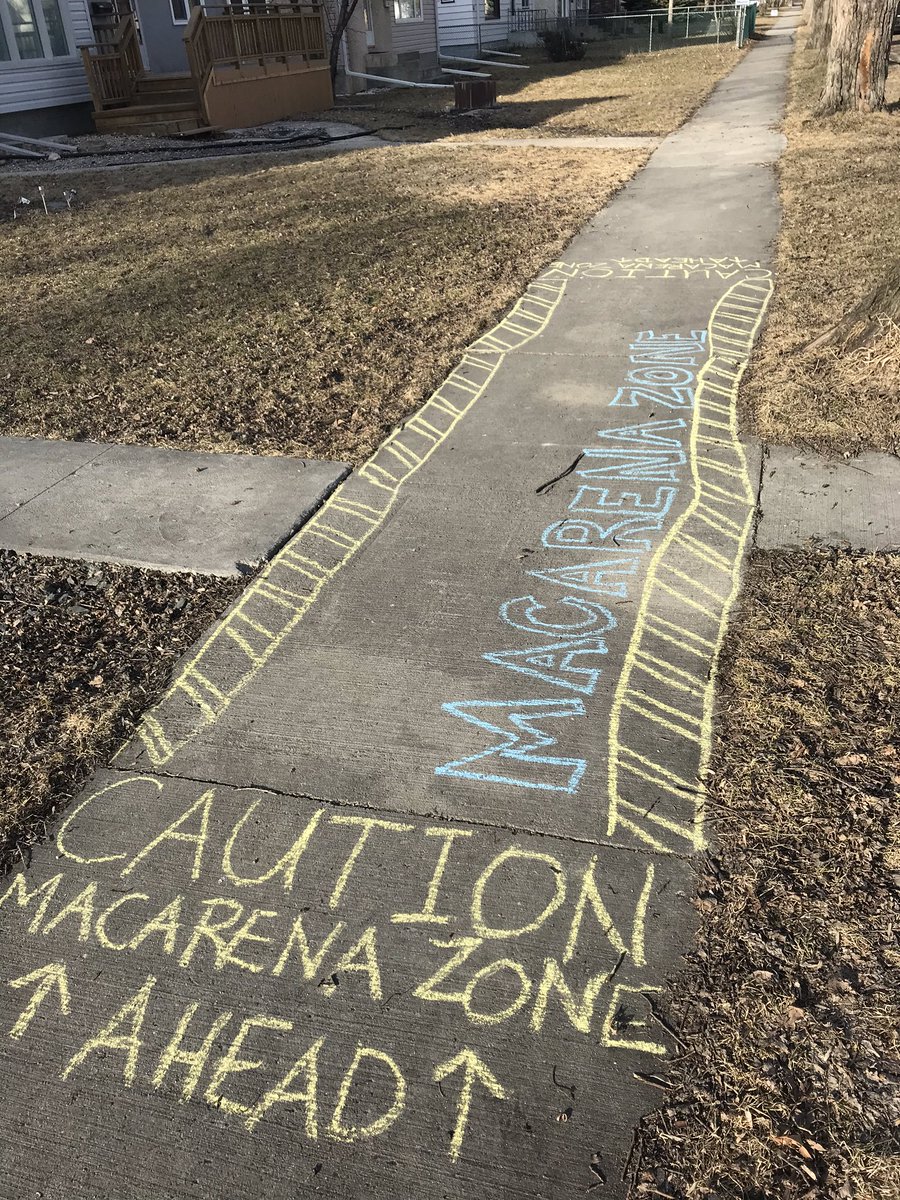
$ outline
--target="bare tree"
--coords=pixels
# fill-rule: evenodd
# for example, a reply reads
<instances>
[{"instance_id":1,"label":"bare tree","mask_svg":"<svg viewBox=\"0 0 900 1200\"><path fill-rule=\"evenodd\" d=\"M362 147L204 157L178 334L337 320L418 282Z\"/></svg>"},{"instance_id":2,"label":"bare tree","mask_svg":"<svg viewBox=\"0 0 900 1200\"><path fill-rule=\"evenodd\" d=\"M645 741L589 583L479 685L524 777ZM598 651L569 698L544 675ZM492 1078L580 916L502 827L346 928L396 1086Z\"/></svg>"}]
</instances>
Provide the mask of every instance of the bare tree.
<instances>
[{"instance_id":1,"label":"bare tree","mask_svg":"<svg viewBox=\"0 0 900 1200\"><path fill-rule=\"evenodd\" d=\"M825 52L828 48L830 43L832 28L832 16L833 0L809 0L806 13L807 21L807 36L805 48Z\"/></svg>"},{"instance_id":2,"label":"bare tree","mask_svg":"<svg viewBox=\"0 0 900 1200\"><path fill-rule=\"evenodd\" d=\"M840 346L848 350L856 349L877 337L885 321L900 325L900 261L894 263L892 268L884 280L869 293L834 326L806 346L807 350L817 350L829 345Z\"/></svg>"},{"instance_id":3,"label":"bare tree","mask_svg":"<svg viewBox=\"0 0 900 1200\"><path fill-rule=\"evenodd\" d=\"M816 113L820 116L847 110L870 112L883 109L885 101L885 83L887 75L892 25L896 7L896 0L833 0L832 28L827 57L825 83Z\"/></svg>"},{"instance_id":4,"label":"bare tree","mask_svg":"<svg viewBox=\"0 0 900 1200\"><path fill-rule=\"evenodd\" d=\"M334 3L324 3L324 10L330 34L330 47L329 58L332 87L335 82L339 63L341 42L357 7L358 0L334 0Z\"/></svg>"}]
</instances>

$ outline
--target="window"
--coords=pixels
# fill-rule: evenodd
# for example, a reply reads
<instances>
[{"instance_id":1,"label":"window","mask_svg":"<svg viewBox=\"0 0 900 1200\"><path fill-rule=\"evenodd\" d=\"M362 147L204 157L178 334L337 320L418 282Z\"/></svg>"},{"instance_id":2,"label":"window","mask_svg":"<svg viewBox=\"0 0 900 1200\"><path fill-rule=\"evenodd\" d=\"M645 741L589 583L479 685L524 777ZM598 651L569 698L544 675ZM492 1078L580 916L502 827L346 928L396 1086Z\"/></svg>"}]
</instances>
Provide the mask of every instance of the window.
<instances>
[{"instance_id":1,"label":"window","mask_svg":"<svg viewBox=\"0 0 900 1200\"><path fill-rule=\"evenodd\" d=\"M484 16L486 21L495 20L499 20L501 16L501 0L484 0Z\"/></svg>"},{"instance_id":2,"label":"window","mask_svg":"<svg viewBox=\"0 0 900 1200\"><path fill-rule=\"evenodd\" d=\"M188 22L190 13L190 0L170 0L170 5L174 24L185 24Z\"/></svg>"},{"instance_id":3,"label":"window","mask_svg":"<svg viewBox=\"0 0 900 1200\"><path fill-rule=\"evenodd\" d=\"M393 0L394 18L396 22L409 21L420 21L423 19L422 10L422 0Z\"/></svg>"},{"instance_id":4,"label":"window","mask_svg":"<svg viewBox=\"0 0 900 1200\"><path fill-rule=\"evenodd\" d=\"M0 62L18 63L36 60L67 57L71 54L68 38L60 7L60 0L0 0Z\"/></svg>"},{"instance_id":5,"label":"window","mask_svg":"<svg viewBox=\"0 0 900 1200\"><path fill-rule=\"evenodd\" d=\"M67 56L69 52L67 38L59 6L58 0L43 0L41 5L47 30L52 57L62 57Z\"/></svg>"}]
</instances>

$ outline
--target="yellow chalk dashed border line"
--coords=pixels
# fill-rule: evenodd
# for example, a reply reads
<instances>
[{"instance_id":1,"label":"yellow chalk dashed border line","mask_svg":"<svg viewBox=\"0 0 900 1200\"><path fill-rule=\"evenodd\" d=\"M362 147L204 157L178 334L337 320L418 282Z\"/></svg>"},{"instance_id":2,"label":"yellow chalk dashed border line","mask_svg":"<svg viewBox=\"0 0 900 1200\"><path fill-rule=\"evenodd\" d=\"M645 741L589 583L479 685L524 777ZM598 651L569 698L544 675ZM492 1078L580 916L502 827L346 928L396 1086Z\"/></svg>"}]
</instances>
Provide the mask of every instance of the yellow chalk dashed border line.
<instances>
[{"instance_id":1,"label":"yellow chalk dashed border line","mask_svg":"<svg viewBox=\"0 0 900 1200\"><path fill-rule=\"evenodd\" d=\"M713 703L719 656L729 615L739 589L741 564L756 504L744 452L738 437L736 403L738 390L774 288L771 272L758 271L731 286L715 305L708 324L709 357L698 375L690 445L693 492L689 505L672 526L651 559L638 610L636 622L612 704L609 729L608 790L609 801L607 835L612 837L618 826L631 830L643 842L656 851L671 852L674 848L643 830L621 812L638 809L620 794L620 770L627 772L680 798L693 795L693 812L689 823L653 815L655 829L672 833L694 850L704 848L702 781L711 756ZM683 531L695 515L730 538L730 561L719 551L704 545L702 557L731 577L727 596L716 596L720 611L703 610L719 624L712 642L681 626L674 626L650 610L654 587L674 593L679 599L700 609L700 603L659 581L671 548L678 544L690 546L698 540ZM696 733L636 705L634 697L651 700L632 689L632 675L648 655L644 644L656 626L668 626L671 632L661 634L668 642L695 653L692 641L703 641L709 667L700 698L702 716L698 719L662 705L671 715L698 727ZM623 743L623 723L635 720L622 714L624 708L698 744L697 782L685 780ZM744 498L702 477L705 468L726 469L698 456L698 443L707 439L700 432L701 424L723 428L722 448L732 452L740 465L739 470L728 468L744 492ZM705 508L706 503L742 502L747 506L743 521L733 521L717 510ZM721 318L723 311L734 312L738 307L755 315L749 329L737 331ZM709 381L712 374L730 379L727 389ZM728 418L725 422L712 421L707 414L711 411ZM748 307L746 289L755 291ZM669 663L666 671L684 674ZM735 296L742 295L745 304L738 305ZM719 400L708 398L711 391Z\"/></svg>"}]
</instances>

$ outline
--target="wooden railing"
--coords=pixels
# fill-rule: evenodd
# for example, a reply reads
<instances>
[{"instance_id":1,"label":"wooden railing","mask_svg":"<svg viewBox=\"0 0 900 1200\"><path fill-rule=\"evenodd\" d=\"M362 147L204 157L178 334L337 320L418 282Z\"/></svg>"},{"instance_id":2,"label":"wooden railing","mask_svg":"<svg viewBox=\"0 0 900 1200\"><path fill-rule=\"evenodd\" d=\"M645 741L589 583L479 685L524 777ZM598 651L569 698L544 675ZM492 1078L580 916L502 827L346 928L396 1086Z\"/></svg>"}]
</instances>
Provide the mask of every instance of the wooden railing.
<instances>
[{"instance_id":1,"label":"wooden railing","mask_svg":"<svg viewBox=\"0 0 900 1200\"><path fill-rule=\"evenodd\" d=\"M240 68L246 64L258 64L264 68L269 64L300 58L307 62L326 59L325 28L321 3L280 5L248 2L217 6L194 7L184 36L190 70L202 94L210 74L218 67Z\"/></svg>"},{"instance_id":2,"label":"wooden railing","mask_svg":"<svg viewBox=\"0 0 900 1200\"><path fill-rule=\"evenodd\" d=\"M132 14L121 19L111 40L80 46L81 52L95 111L127 105L133 100L138 79L143 70L136 25Z\"/></svg>"}]
</instances>

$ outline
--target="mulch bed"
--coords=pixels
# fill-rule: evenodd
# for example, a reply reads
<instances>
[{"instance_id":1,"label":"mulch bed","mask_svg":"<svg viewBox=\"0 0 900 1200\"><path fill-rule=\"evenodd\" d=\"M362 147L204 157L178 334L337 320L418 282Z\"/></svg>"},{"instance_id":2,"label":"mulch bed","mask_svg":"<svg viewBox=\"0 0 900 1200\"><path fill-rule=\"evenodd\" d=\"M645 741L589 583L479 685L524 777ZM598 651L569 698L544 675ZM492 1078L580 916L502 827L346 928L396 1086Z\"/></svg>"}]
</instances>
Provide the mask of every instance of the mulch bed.
<instances>
[{"instance_id":1,"label":"mulch bed","mask_svg":"<svg viewBox=\"0 0 900 1200\"><path fill-rule=\"evenodd\" d=\"M696 905L701 927L684 973L673 982L665 1014L680 1038L680 1051L667 1065L668 1089L664 1105L642 1126L634 1196L896 1200L900 1192L900 884L900 557L823 551L756 554L722 662L718 743L710 786L715 849L700 867Z\"/></svg>"},{"instance_id":2,"label":"mulch bed","mask_svg":"<svg viewBox=\"0 0 900 1200\"><path fill-rule=\"evenodd\" d=\"M0 549L0 660L4 666L0 688L0 742L5 746L0 771L0 871L27 857L29 845L44 836L47 820L77 793L91 770L104 763L130 733L142 712L162 691L175 662L240 591L245 581L149 571L127 566L38 558Z\"/></svg>"}]
</instances>

